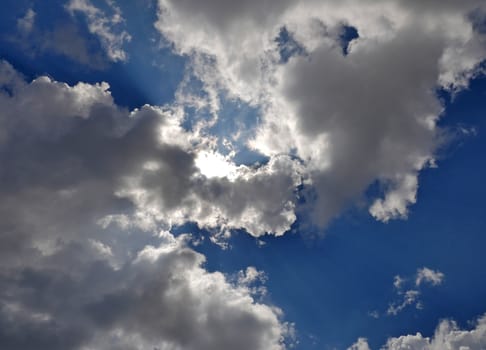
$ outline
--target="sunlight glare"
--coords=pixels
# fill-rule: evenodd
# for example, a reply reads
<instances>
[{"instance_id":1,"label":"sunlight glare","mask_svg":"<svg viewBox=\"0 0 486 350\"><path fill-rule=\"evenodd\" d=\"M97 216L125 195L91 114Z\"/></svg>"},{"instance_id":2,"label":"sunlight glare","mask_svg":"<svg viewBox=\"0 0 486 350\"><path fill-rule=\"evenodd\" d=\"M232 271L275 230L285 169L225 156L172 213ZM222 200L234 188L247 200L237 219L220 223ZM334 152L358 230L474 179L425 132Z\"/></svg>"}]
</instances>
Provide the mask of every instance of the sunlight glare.
<instances>
[{"instance_id":1,"label":"sunlight glare","mask_svg":"<svg viewBox=\"0 0 486 350\"><path fill-rule=\"evenodd\" d=\"M213 152L202 151L197 154L195 161L196 166L198 167L202 175L206 176L208 178L221 178L225 177L229 179L233 179L236 177L237 169L236 165L230 161L225 157L219 153Z\"/></svg>"}]
</instances>

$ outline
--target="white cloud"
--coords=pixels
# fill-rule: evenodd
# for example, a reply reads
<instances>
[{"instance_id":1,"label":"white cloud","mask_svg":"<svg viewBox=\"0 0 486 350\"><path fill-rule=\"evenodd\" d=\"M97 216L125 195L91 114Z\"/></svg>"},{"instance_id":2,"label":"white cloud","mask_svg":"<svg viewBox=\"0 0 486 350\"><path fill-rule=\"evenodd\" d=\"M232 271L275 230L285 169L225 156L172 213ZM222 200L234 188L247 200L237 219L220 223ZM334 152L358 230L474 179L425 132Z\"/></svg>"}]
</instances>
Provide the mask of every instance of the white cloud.
<instances>
[{"instance_id":1,"label":"white cloud","mask_svg":"<svg viewBox=\"0 0 486 350\"><path fill-rule=\"evenodd\" d=\"M416 281L415 279L416 286L420 286L421 284L428 283L434 286L439 285L443 282L444 277L443 273L439 271L435 271L426 267L417 270Z\"/></svg>"},{"instance_id":2,"label":"white cloud","mask_svg":"<svg viewBox=\"0 0 486 350\"><path fill-rule=\"evenodd\" d=\"M92 121L100 102L114 115L113 126L123 135L142 119L157 126L160 135L151 135L149 150L142 162L120 172L114 187L115 197L128 200L138 208L134 216L147 227L162 222L168 226L192 220L207 228L243 228L256 237L265 233L284 234L295 220L297 207L296 187L306 182L299 195L311 209L312 222L323 226L359 197L370 184L378 181L383 191L383 198L373 198L369 210L372 215L382 221L407 217L409 206L416 202L419 171L433 163L442 130L435 125L443 108L432 90L439 84L455 89L464 85L460 82L441 83L442 75L454 71L441 61L444 53L453 45L458 57L469 56L469 43L484 40L475 30L465 14L480 3L464 1L461 6L450 4L438 12L415 4L407 5L400 1L389 2L385 5L366 2L353 3L271 1L267 3L244 1L228 8L217 1L159 1L159 17L157 28L174 44L177 51L191 55L193 65L188 69L203 81L206 97L186 96L182 83L178 93L178 105L161 108L149 106L130 112L114 106L106 84L98 86L81 83L71 88L42 77L19 92L21 97L41 85L51 95L54 85L65 91L58 103L44 104L42 99L34 95L31 109L39 108L49 121L22 117L23 122L38 133L53 132L46 125L59 123L58 137L65 137L58 108L67 102L71 105L68 111ZM219 108L216 100L222 91L258 107L263 117L250 137L239 141L271 158L267 165L259 166L237 166L232 161L232 152L226 157L217 152L217 137L210 137L206 129L211 123L203 123L190 133L181 128L184 106L209 109L217 116ZM114 13L109 17L87 0L72 0L65 6L71 14L82 13L92 30L106 39L106 47L114 60L122 59L122 42L112 29L123 22L120 9L111 1L107 3ZM276 37L284 25L306 54L292 58L285 64L280 61ZM356 26L361 37L351 43L348 56L343 56L338 39L343 23ZM477 63L482 51L474 49L473 61ZM26 108L11 113L27 115ZM470 74L463 67L461 79ZM160 142L165 150L155 150ZM15 109L13 100L4 99ZM263 10L272 15L262 17ZM97 101L101 90L104 97Z\"/></svg>"},{"instance_id":3,"label":"white cloud","mask_svg":"<svg viewBox=\"0 0 486 350\"><path fill-rule=\"evenodd\" d=\"M455 322L450 320L444 320L439 323L432 337L424 337L420 332L413 335L406 335L398 337L389 338L387 342L381 349L384 350L441 350L446 349L469 350L482 350L486 348L486 316L482 316L476 323L475 327L470 330L461 330ZM364 349L369 349L367 342L361 337L358 342L349 349L355 350ZM357 347L359 343L362 348Z\"/></svg>"},{"instance_id":4,"label":"white cloud","mask_svg":"<svg viewBox=\"0 0 486 350\"><path fill-rule=\"evenodd\" d=\"M346 350L370 350L369 345L368 347L367 339L365 338L359 338L357 342L355 343L350 347Z\"/></svg>"},{"instance_id":5,"label":"white cloud","mask_svg":"<svg viewBox=\"0 0 486 350\"><path fill-rule=\"evenodd\" d=\"M406 174L400 180L396 180L394 188L387 192L384 199L377 199L371 206L369 210L372 216L381 221L387 222L391 219L400 218L407 218L408 214L408 208L410 204L414 204L416 201L416 195L418 187L418 181L417 174Z\"/></svg>"},{"instance_id":6,"label":"white cloud","mask_svg":"<svg viewBox=\"0 0 486 350\"><path fill-rule=\"evenodd\" d=\"M256 282L264 282L267 278L264 272L258 270L254 267L252 266L248 266L245 271L240 271L238 275L238 283L244 285L248 285L252 284Z\"/></svg>"},{"instance_id":7,"label":"white cloud","mask_svg":"<svg viewBox=\"0 0 486 350\"><path fill-rule=\"evenodd\" d=\"M120 8L115 5L113 1L107 1L107 3L113 12L113 16L108 16L105 12L95 6L88 0L70 0L66 5L67 10L72 16L76 13L80 13L86 17L89 31L98 37L109 59L114 62L127 60L128 56L123 47L125 43L131 40L130 34L126 31L118 28L124 20Z\"/></svg>"},{"instance_id":8,"label":"white cloud","mask_svg":"<svg viewBox=\"0 0 486 350\"><path fill-rule=\"evenodd\" d=\"M280 236L290 229L290 225L295 221L294 205L295 197L293 191L300 181L296 164L289 157L273 157L268 163L256 169L245 166L239 166L236 173L231 179L214 177L210 178L195 176L197 169L188 168L182 173L185 177L181 178L179 173L171 172L165 165L156 170L137 174L127 179L122 189L117 192L120 196L130 198L141 210L150 214L155 220L165 222L171 225L183 223L187 221L196 221L201 227L212 228L218 228L223 231L233 228L242 228L252 235L259 236L269 232ZM165 184L159 181L165 177Z\"/></svg>"},{"instance_id":9,"label":"white cloud","mask_svg":"<svg viewBox=\"0 0 486 350\"><path fill-rule=\"evenodd\" d=\"M434 91L438 86L455 92L467 86L469 79L478 73L478 65L486 56L485 36L475 30L468 16L474 9L485 6L481 1L442 2L370 1L243 1L227 6L216 0L198 1L160 0L157 27L164 36L174 44L176 52L192 57L192 69L214 96L221 91L261 108L263 120L256 130L256 136L248 140L248 145L267 155L296 153L304 162L304 171L312 185L312 194L317 193L312 217L314 222L324 226L344 208L361 196L369 185L378 180L384 190L382 198L373 198L369 212L380 221L407 217L409 206L417 201L418 177L421 170L433 164L442 131L436 124L443 108ZM280 58L277 36L284 26L302 48L303 55L292 57L284 64ZM343 56L338 37L344 23L358 28L359 38L351 43L348 56Z\"/></svg>"},{"instance_id":10,"label":"white cloud","mask_svg":"<svg viewBox=\"0 0 486 350\"><path fill-rule=\"evenodd\" d=\"M403 284L405 281L401 276L397 275L394 277L394 281L393 284L395 288L395 289L399 290L401 289Z\"/></svg>"}]
</instances>

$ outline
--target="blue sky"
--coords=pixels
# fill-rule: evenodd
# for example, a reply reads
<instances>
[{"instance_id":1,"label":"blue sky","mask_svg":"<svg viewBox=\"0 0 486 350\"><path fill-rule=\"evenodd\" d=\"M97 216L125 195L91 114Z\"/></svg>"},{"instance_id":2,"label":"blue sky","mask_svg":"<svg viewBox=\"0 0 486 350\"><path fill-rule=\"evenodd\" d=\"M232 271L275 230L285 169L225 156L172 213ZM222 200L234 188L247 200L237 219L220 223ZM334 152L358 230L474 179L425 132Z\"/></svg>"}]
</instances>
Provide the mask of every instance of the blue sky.
<instances>
[{"instance_id":1,"label":"blue sky","mask_svg":"<svg viewBox=\"0 0 486 350\"><path fill-rule=\"evenodd\" d=\"M438 1L373 3L326 1L245 1L147 0L125 1L100 0L6 1L0 14L0 223L0 349L160 349L173 350L266 349L352 349L484 349L486 345L486 262L485 111L486 8L481 1L445 2Z\"/></svg>"}]
</instances>

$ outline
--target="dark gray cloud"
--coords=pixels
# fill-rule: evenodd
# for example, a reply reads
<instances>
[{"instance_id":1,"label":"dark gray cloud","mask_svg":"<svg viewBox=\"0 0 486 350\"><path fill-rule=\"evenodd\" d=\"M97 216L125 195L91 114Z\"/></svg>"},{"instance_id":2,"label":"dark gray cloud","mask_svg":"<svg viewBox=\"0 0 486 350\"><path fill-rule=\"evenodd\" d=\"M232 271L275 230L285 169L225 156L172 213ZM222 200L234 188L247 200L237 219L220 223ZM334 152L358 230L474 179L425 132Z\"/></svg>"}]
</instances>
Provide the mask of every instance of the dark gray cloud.
<instances>
[{"instance_id":1,"label":"dark gray cloud","mask_svg":"<svg viewBox=\"0 0 486 350\"><path fill-rule=\"evenodd\" d=\"M163 348L176 349L283 349L281 342L287 327L280 323L277 310L255 302L246 286L230 285L221 273L209 273L201 267L205 257L186 247L183 243L166 234L172 241L164 241L160 247L147 246L131 261L116 269L111 266L100 256L96 257L92 249L75 244L66 246L55 253L38 261L35 266L7 270L3 269L0 281L2 288L1 297L0 322L3 326L0 335L2 349L34 349L41 345L47 348L60 349L112 348L129 349Z\"/></svg>"},{"instance_id":2,"label":"dark gray cloud","mask_svg":"<svg viewBox=\"0 0 486 350\"><path fill-rule=\"evenodd\" d=\"M435 96L433 88L438 76L437 62L441 54L441 43L419 31L411 29L401 33L394 41L373 45L373 49L357 50L349 56L344 56L337 50L324 46L311 53L310 57L296 58L288 66L282 94L287 101L296 108L295 114L306 117L298 118L296 128L302 136L310 140L324 134L327 146L320 161L327 162L328 166L313 172L314 184L319 194L314 221L324 224L341 210L346 203L360 195L361 191L376 179L396 179L399 187L402 174L414 174L434 152L438 137L436 130L427 125L427 119L440 113L441 107ZM389 215L376 212L377 217ZM412 57L408 52L416 52Z\"/></svg>"},{"instance_id":3,"label":"dark gray cloud","mask_svg":"<svg viewBox=\"0 0 486 350\"><path fill-rule=\"evenodd\" d=\"M2 349L138 349L284 349L284 338L290 328L282 321L279 309L255 301L247 284L230 283L222 273L210 273L203 268L204 257L188 247L186 235L178 238L160 228L179 222L171 216L183 211L182 219L189 220L198 216L222 218L230 228L237 223L245 224L240 209L266 207L257 198L240 193L248 190L247 183L262 187L262 192L275 190L274 178L263 170L247 169L246 177L230 185L225 179L207 179L194 164L198 148L190 140L196 136L185 133L170 111L148 106L130 112L114 104L106 83L92 85L80 83L72 87L42 76L29 83L6 62L0 62L0 122L2 129L0 144L0 344ZM265 215L278 218L286 203L277 200L273 211L256 217L263 221L254 224L256 235L273 222L265 219ZM239 201L234 210L226 210L227 202ZM292 182L282 180L277 186L292 186ZM217 226L217 219L200 224ZM277 168L276 164L267 166L271 170Z\"/></svg>"}]
</instances>

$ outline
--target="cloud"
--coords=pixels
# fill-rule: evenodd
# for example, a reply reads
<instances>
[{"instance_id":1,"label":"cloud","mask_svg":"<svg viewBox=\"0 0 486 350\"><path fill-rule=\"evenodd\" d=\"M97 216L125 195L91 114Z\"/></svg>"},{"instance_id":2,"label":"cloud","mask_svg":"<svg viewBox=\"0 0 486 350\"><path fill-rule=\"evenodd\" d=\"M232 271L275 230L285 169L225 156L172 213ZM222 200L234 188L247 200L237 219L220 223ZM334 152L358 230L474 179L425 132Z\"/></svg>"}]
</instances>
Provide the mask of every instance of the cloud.
<instances>
[{"instance_id":1,"label":"cloud","mask_svg":"<svg viewBox=\"0 0 486 350\"><path fill-rule=\"evenodd\" d=\"M364 338L359 338L356 343L351 346L346 350L370 350L366 339Z\"/></svg>"},{"instance_id":2,"label":"cloud","mask_svg":"<svg viewBox=\"0 0 486 350\"><path fill-rule=\"evenodd\" d=\"M470 330L461 330L455 322L450 320L444 320L440 322L436 329L434 334L431 338L425 337L420 333L413 335L406 335L398 337L389 338L387 342L381 349L386 350L428 350L451 349L457 349L480 350L486 348L486 316L483 316L478 319L474 328ZM349 349L369 349L367 342L361 337L358 342ZM362 346L361 348L357 346Z\"/></svg>"},{"instance_id":3,"label":"cloud","mask_svg":"<svg viewBox=\"0 0 486 350\"><path fill-rule=\"evenodd\" d=\"M55 25L52 30L43 32L36 38L31 38L34 42L39 41L39 50L46 52L53 52L67 57L73 61L97 69L104 69L107 65L107 60L104 54L103 54L96 49L94 43L92 42L81 34L77 26L73 23L68 22L61 25Z\"/></svg>"},{"instance_id":4,"label":"cloud","mask_svg":"<svg viewBox=\"0 0 486 350\"><path fill-rule=\"evenodd\" d=\"M400 290L402 288L402 284L403 284L405 280L401 277L398 275L397 274L394 278L394 282L393 284L395 288L395 289Z\"/></svg>"},{"instance_id":5,"label":"cloud","mask_svg":"<svg viewBox=\"0 0 486 350\"><path fill-rule=\"evenodd\" d=\"M102 104L110 116L107 128L117 129L121 133L115 143L104 135L100 136L100 145L125 143L130 156L138 145L131 133L148 133L149 124L160 126L161 136L148 135L147 149L139 159L131 155L125 167L112 149L96 154L79 154L80 158L107 158L105 170L114 176L110 183L115 199L135 206L135 215L146 225L164 222L168 226L194 220L202 227L222 230L242 228L255 236L271 233L281 235L288 231L299 213L310 214L313 223L324 226L344 209L356 201L371 184L378 183L381 196L370 198L369 212L383 223L396 218L407 218L409 205L415 203L420 171L434 163L436 150L442 144L444 131L436 124L443 107L433 91L438 86L458 90L474 74L481 52L469 47L470 43L480 43L484 39L465 15L479 4L465 1L460 7L449 5L440 13L394 1L381 9L370 3L339 5L331 1L318 4L309 0L297 4L285 1L264 3L245 1L239 3L240 10L213 2L174 1L160 1L157 28L172 42L177 52L190 54L192 64L189 69L201 82L207 97L185 96L184 81L178 92L177 103L166 108L147 106L135 111L123 111L111 102ZM198 103L208 107L218 118L219 106L216 100L223 95L254 107L261 116L253 130L237 137L221 139L209 129L214 122L203 123L189 132L182 128L186 108ZM106 47L109 53L111 40L117 36L110 30L123 22L120 9L110 1L111 17L86 0L72 0L65 7L72 14L81 13L97 35L106 36ZM263 165L235 165L231 154L220 155L220 142L233 151L237 142L263 154L269 161ZM83 43L75 44L68 29L52 32L59 52L75 52L79 59L91 61ZM471 54L472 67L460 69L461 78L445 78L453 70L443 62L444 53L451 47L463 57ZM301 50L282 62L279 51L279 36L283 29ZM356 27L360 37L350 42L347 56L342 53L342 30L349 25ZM86 102L85 117L97 112L98 101ZM123 40L113 41L113 51L122 50ZM93 124L103 118L87 118L79 124ZM199 18L204 24L195 29L191 15ZM68 136L59 130L60 145ZM366 20L356 14L358 10L369 15ZM84 129L75 127L68 131L77 134ZM41 78L34 85L49 86ZM270 11L271 16L260 17L261 11ZM112 60L123 59L113 53ZM24 122L32 126L33 122L24 118ZM94 164L82 161L75 164Z\"/></svg>"},{"instance_id":6,"label":"cloud","mask_svg":"<svg viewBox=\"0 0 486 350\"><path fill-rule=\"evenodd\" d=\"M20 32L25 34L30 32L33 28L35 22L36 12L31 8L29 8L25 14L24 17L19 18L17 21L17 27Z\"/></svg>"},{"instance_id":7,"label":"cloud","mask_svg":"<svg viewBox=\"0 0 486 350\"><path fill-rule=\"evenodd\" d=\"M185 349L249 349L283 349L282 338L285 332L283 326L279 321L279 310L254 302L247 288L242 285L233 286L228 283L221 273L209 273L200 267L205 259L200 255L176 243L172 246L163 245L159 247L149 246L140 251L134 262L128 267L128 271L122 271L123 281L110 292L105 293L103 297L86 305L86 311L94 321L96 326L105 330L100 337L94 337L92 348L107 348L114 343L129 343L134 339L143 339L143 344L133 345L140 349L155 347ZM106 333L111 334L107 342Z\"/></svg>"},{"instance_id":8,"label":"cloud","mask_svg":"<svg viewBox=\"0 0 486 350\"><path fill-rule=\"evenodd\" d=\"M192 70L214 97L221 91L260 109L262 118L253 136L246 140L248 146L268 156L279 154L293 154L302 160L304 173L310 186L301 193L311 205L313 222L323 226L358 199L371 184L378 183L382 193L376 198L370 198L369 212L375 219L385 222L394 219L407 219L410 206L416 202L420 171L435 163L435 154L444 141L444 131L436 124L444 108L436 95L436 88L454 92L467 87L470 78L480 73L479 65L486 57L485 34L477 29L469 14L485 5L480 1L444 2L366 1L270 1L266 2L242 1L231 7L215 0L199 1L160 0L157 27L163 36L174 44L175 52L191 56ZM347 55L343 55L341 33L347 25L357 29L359 37L348 44ZM282 32L288 33L288 40L300 48L282 59Z\"/></svg>"},{"instance_id":9,"label":"cloud","mask_svg":"<svg viewBox=\"0 0 486 350\"><path fill-rule=\"evenodd\" d=\"M170 226L193 221L206 228L221 229L243 228L253 235L260 236L267 232L280 235L287 231L295 220L294 210L296 198L294 190L300 181L298 163L286 156L273 157L268 163L259 167L233 166L235 173L231 179L224 177L208 178L202 174L196 165L198 154L215 153L209 139L184 131L180 125L181 119L177 111L148 105L130 112L114 104L107 83L93 84L79 83L72 87L42 76L28 84L8 63L2 63L0 80L9 92L0 95L0 103L2 107L0 147L6 156L3 161L0 209L5 224L14 227L6 232L18 229L21 222L27 232L29 224L43 223L63 235L63 223L72 220L96 222L106 217L105 224L110 224L110 215L127 215L140 225L155 227L160 224ZM77 206L77 217L62 213Z\"/></svg>"},{"instance_id":10,"label":"cloud","mask_svg":"<svg viewBox=\"0 0 486 350\"><path fill-rule=\"evenodd\" d=\"M285 178L279 167L287 167L287 161L276 159L262 169L240 168L238 177L232 182L225 178L207 179L194 164L197 152L211 150L207 140L183 131L176 111L149 106L130 111L115 105L107 83L69 85L41 76L28 83L7 61L0 64L0 155L2 162L0 174L0 344L5 349L148 349L285 349L286 338L292 334L292 325L283 321L283 312L276 307L254 299L255 289L251 284L263 279L263 273L249 267L240 281L229 278L219 272L209 272L204 267L205 257L192 249L190 235L174 236L169 230L172 224L203 217L202 225L210 225L224 219L228 227L236 222L246 226L248 218L239 216L246 211L255 212L251 224L257 235L262 228L284 225L281 198L279 185L292 185L292 178ZM206 208L206 201L213 204L204 214L193 208ZM139 199L149 195L147 202Z\"/></svg>"},{"instance_id":11,"label":"cloud","mask_svg":"<svg viewBox=\"0 0 486 350\"><path fill-rule=\"evenodd\" d=\"M417 301L420 294L421 293L417 290L409 290L400 294L403 294L403 300L402 302L398 304L394 303L395 304L390 304L388 309L387 310L387 314L395 316L399 313L405 308L410 305L415 304L417 309L421 308L421 303Z\"/></svg>"},{"instance_id":12,"label":"cloud","mask_svg":"<svg viewBox=\"0 0 486 350\"><path fill-rule=\"evenodd\" d=\"M420 298L423 286L427 284L433 286L437 286L441 284L446 276L440 271L435 271L426 267L417 269L415 277L411 278L402 277L397 274L394 278L393 286L397 294L401 300L390 303L386 312L386 314L396 316L406 308L409 306L414 305L416 309L423 309L424 305ZM379 317L379 313L374 310L372 317ZM410 284L414 282L414 285Z\"/></svg>"},{"instance_id":13,"label":"cloud","mask_svg":"<svg viewBox=\"0 0 486 350\"><path fill-rule=\"evenodd\" d=\"M439 285L443 282L444 276L445 275L441 272L432 270L426 267L422 267L424 268L418 269L415 283L416 283L417 287L424 283L428 283L434 286Z\"/></svg>"},{"instance_id":14,"label":"cloud","mask_svg":"<svg viewBox=\"0 0 486 350\"><path fill-rule=\"evenodd\" d=\"M125 30L119 29L120 25L124 20L120 8L112 1L106 1L113 13L113 16L108 16L104 11L96 7L88 0L70 0L66 5L67 11L72 15L79 13L86 17L88 28L90 32L98 37L109 59L114 62L127 60L128 56L126 52L123 48L124 44L131 40L130 34Z\"/></svg>"},{"instance_id":15,"label":"cloud","mask_svg":"<svg viewBox=\"0 0 486 350\"><path fill-rule=\"evenodd\" d=\"M64 20L61 22L53 22L51 29L42 29L40 25L36 25L37 13L30 7L23 17L17 18L17 32L15 36L8 39L16 44L25 51L25 53L31 56L35 56L46 53L53 53L67 57L74 62L77 62L95 69L102 69L106 67L107 60L104 54L100 52L97 46L96 40L92 40L81 35L78 25L72 21Z\"/></svg>"},{"instance_id":16,"label":"cloud","mask_svg":"<svg viewBox=\"0 0 486 350\"><path fill-rule=\"evenodd\" d=\"M285 349L284 339L291 327L280 321L281 311L277 308L256 302L245 284L230 284L224 275L218 272L209 273L202 267L205 257L186 246L184 241L165 232L165 239L157 246L146 246L119 268L114 268L110 265L105 253L90 245L70 244L63 245L54 253L15 269L2 269L1 277L0 334L2 349L34 349L40 346L51 349L145 349L150 348L173 349Z\"/></svg>"}]
</instances>

